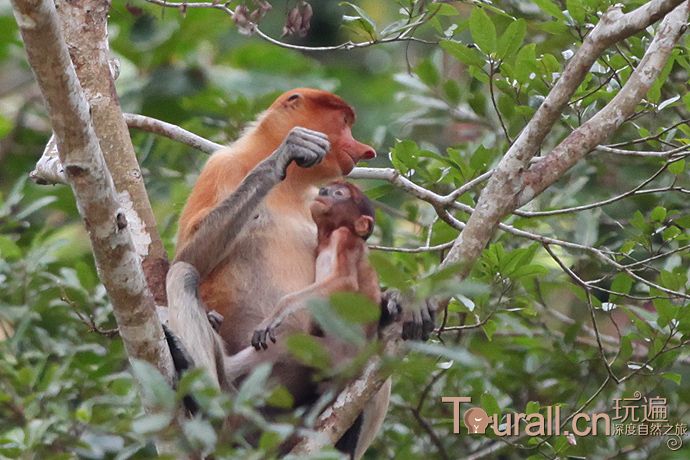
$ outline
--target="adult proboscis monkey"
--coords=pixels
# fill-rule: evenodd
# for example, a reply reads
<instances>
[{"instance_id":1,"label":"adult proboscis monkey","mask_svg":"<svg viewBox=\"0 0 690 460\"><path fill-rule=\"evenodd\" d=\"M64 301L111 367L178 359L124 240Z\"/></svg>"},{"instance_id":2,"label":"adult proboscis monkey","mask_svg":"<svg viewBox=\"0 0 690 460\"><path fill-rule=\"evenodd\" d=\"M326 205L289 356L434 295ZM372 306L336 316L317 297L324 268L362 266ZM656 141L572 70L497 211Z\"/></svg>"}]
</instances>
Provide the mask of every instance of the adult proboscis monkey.
<instances>
[{"instance_id":1,"label":"adult proboscis monkey","mask_svg":"<svg viewBox=\"0 0 690 460\"><path fill-rule=\"evenodd\" d=\"M309 206L320 185L348 174L359 160L374 158L375 152L371 147L354 139L350 130L355 118L353 109L339 97L326 91L311 89L295 89L281 95L236 142L212 155L199 176L180 218L177 254L167 278L170 328L195 365L205 367L222 388L230 390L233 382L226 378L225 358L247 347L254 331L284 295L301 290L314 282L315 271L316 227L311 217ZM273 368L273 377L290 391L297 406L313 401L315 388L308 370L294 360L277 362ZM307 312L302 310L284 321L281 327L284 332L308 332ZM224 318L218 333L213 330L205 314L214 309ZM421 315L414 314L412 323L421 331Z\"/></svg>"}]
</instances>

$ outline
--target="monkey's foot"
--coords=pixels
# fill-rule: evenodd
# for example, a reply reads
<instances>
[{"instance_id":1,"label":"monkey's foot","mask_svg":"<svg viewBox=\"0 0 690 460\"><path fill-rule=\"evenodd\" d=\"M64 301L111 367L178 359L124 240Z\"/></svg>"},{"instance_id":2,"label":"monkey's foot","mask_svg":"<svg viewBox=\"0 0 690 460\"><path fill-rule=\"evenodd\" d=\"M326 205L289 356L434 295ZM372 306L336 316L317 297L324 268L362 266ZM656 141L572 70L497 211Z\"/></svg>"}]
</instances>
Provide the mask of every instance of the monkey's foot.
<instances>
[{"instance_id":1,"label":"monkey's foot","mask_svg":"<svg viewBox=\"0 0 690 460\"><path fill-rule=\"evenodd\" d=\"M424 300L422 305L415 305L411 298L405 297L399 290L393 289L389 289L382 293L382 307L381 326L384 326L402 318L402 335L403 340L427 340L434 329L435 325L435 315L436 307L431 299Z\"/></svg>"},{"instance_id":2,"label":"monkey's foot","mask_svg":"<svg viewBox=\"0 0 690 460\"><path fill-rule=\"evenodd\" d=\"M435 327L435 308L431 301L426 299L421 306L415 306L405 309L403 316L403 321L402 336L403 340L428 340Z\"/></svg>"},{"instance_id":3,"label":"monkey's foot","mask_svg":"<svg viewBox=\"0 0 690 460\"><path fill-rule=\"evenodd\" d=\"M379 322L379 327L384 327L394 322L399 321L402 316L403 310L402 294L397 289L389 289L381 293L381 314Z\"/></svg>"}]
</instances>

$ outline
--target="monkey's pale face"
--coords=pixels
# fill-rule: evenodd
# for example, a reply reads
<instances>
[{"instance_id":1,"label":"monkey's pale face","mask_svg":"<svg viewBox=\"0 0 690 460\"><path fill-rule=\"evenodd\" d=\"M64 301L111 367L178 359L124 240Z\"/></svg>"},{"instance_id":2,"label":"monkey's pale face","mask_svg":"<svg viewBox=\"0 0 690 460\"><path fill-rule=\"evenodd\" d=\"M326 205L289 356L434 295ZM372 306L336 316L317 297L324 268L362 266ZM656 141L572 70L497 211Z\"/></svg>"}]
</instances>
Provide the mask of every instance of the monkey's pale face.
<instances>
[{"instance_id":1,"label":"monkey's pale face","mask_svg":"<svg viewBox=\"0 0 690 460\"><path fill-rule=\"evenodd\" d=\"M362 213L356 203L354 194L361 194L354 191L347 185L337 182L321 188L310 207L312 215L321 235L327 236L335 229L341 227L348 227L356 234L365 239L370 235L373 229L374 221L373 217Z\"/></svg>"},{"instance_id":2,"label":"monkey's pale face","mask_svg":"<svg viewBox=\"0 0 690 460\"><path fill-rule=\"evenodd\" d=\"M352 198L351 193L348 187L338 184L333 184L322 187L318 193L310 207L312 216L317 224L325 219L329 219L334 207L340 203L345 203Z\"/></svg>"}]
</instances>

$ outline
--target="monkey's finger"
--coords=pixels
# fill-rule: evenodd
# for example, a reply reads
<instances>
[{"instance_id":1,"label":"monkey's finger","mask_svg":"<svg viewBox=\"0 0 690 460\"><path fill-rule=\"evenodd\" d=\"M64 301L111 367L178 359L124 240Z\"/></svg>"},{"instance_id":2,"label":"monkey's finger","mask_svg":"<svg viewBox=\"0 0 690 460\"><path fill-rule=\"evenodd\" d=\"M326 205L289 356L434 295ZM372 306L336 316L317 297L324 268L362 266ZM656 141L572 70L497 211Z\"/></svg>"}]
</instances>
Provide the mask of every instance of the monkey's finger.
<instances>
[{"instance_id":1,"label":"monkey's finger","mask_svg":"<svg viewBox=\"0 0 690 460\"><path fill-rule=\"evenodd\" d=\"M392 317L397 318L402 312L402 306L397 300L395 297L391 297L387 299L387 310L388 312Z\"/></svg>"},{"instance_id":2,"label":"monkey's finger","mask_svg":"<svg viewBox=\"0 0 690 460\"><path fill-rule=\"evenodd\" d=\"M260 348L259 343L259 331L254 331L253 336L252 334L251 345L257 350L261 349Z\"/></svg>"},{"instance_id":3,"label":"monkey's finger","mask_svg":"<svg viewBox=\"0 0 690 460\"><path fill-rule=\"evenodd\" d=\"M330 149L330 142L328 138L325 134L319 133L309 134L300 137L300 139L306 142L310 142L316 145L320 148L326 150Z\"/></svg>"},{"instance_id":4,"label":"monkey's finger","mask_svg":"<svg viewBox=\"0 0 690 460\"><path fill-rule=\"evenodd\" d=\"M418 340L421 336L421 328L422 320L421 313L418 309L411 312L412 318L403 324L403 333L402 338L405 340L411 339L414 340Z\"/></svg>"},{"instance_id":5,"label":"monkey's finger","mask_svg":"<svg viewBox=\"0 0 690 460\"><path fill-rule=\"evenodd\" d=\"M263 330L258 330L254 332L252 339L252 345L258 352L262 349L266 349L267 347L265 343L265 339L264 332Z\"/></svg>"},{"instance_id":6,"label":"monkey's finger","mask_svg":"<svg viewBox=\"0 0 690 460\"><path fill-rule=\"evenodd\" d=\"M306 128L302 127L296 127L290 132L296 135L317 139L324 140L328 141L328 136L324 133Z\"/></svg>"},{"instance_id":7,"label":"monkey's finger","mask_svg":"<svg viewBox=\"0 0 690 460\"><path fill-rule=\"evenodd\" d=\"M291 147L298 150L302 150L298 153L305 155L312 155L318 157L319 161L328 151L330 147L330 143L327 141L317 142L310 139L296 139L291 142Z\"/></svg>"},{"instance_id":8,"label":"monkey's finger","mask_svg":"<svg viewBox=\"0 0 690 460\"><path fill-rule=\"evenodd\" d=\"M274 327L270 327L268 331L270 340L274 343L276 343L275 329Z\"/></svg>"}]
</instances>

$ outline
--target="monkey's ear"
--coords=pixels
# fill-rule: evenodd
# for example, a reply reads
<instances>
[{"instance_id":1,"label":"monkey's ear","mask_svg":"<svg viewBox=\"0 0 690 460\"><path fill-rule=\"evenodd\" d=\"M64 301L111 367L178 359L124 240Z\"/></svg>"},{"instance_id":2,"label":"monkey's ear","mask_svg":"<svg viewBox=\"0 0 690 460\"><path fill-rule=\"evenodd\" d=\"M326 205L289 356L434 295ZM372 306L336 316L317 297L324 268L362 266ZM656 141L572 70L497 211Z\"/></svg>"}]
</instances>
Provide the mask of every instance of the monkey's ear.
<instances>
[{"instance_id":1,"label":"monkey's ear","mask_svg":"<svg viewBox=\"0 0 690 460\"><path fill-rule=\"evenodd\" d=\"M285 108L286 107L291 107L293 108L299 105L303 96L299 93L291 93L287 98L284 103Z\"/></svg>"},{"instance_id":2,"label":"monkey's ear","mask_svg":"<svg viewBox=\"0 0 690 460\"><path fill-rule=\"evenodd\" d=\"M354 228L357 235L365 239L367 239L371 234L373 232L374 220L371 216L363 215L354 221Z\"/></svg>"}]
</instances>

